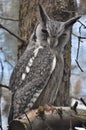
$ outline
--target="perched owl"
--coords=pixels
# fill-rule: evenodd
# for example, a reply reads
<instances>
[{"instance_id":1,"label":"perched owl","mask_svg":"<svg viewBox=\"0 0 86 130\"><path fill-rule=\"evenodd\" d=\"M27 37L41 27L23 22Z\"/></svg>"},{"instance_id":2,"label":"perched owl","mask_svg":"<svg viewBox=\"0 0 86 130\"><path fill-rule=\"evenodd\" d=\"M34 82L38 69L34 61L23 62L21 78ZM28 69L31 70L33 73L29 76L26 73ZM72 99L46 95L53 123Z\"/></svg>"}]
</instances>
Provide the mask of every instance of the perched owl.
<instances>
[{"instance_id":1,"label":"perched owl","mask_svg":"<svg viewBox=\"0 0 86 130\"><path fill-rule=\"evenodd\" d=\"M64 68L63 59L63 51L64 47L67 43L69 39L69 35L70 35L68 30L71 25L76 22L77 19L79 19L79 17L75 17L71 19L66 22L60 22L50 19L46 12L40 4L39 6L40 18L40 22L36 27L32 35L31 34L30 42L26 49L24 53L21 57L14 69L14 70L11 76L10 83L10 89L11 89L13 94L12 97L12 101L10 113L9 118L9 120L13 120L12 119L17 117L18 115L30 110L31 109L41 93L42 93L46 85L47 85L52 74L55 70L56 66L57 67L60 80L58 80L57 87L58 89L63 75L63 66ZM58 39L62 36L63 38L61 39L61 43L57 42L59 41ZM56 90L55 95L57 92ZM53 91L52 89L52 91L51 94Z\"/></svg>"}]
</instances>

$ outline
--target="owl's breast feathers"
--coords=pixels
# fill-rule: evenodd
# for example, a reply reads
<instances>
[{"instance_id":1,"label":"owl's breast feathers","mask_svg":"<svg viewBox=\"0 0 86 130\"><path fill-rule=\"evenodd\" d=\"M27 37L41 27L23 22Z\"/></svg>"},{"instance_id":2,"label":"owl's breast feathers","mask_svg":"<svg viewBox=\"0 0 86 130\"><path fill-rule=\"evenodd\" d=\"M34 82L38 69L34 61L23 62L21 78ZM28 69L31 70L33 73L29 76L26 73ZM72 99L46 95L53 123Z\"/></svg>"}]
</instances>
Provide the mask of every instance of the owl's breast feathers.
<instances>
[{"instance_id":1,"label":"owl's breast feathers","mask_svg":"<svg viewBox=\"0 0 86 130\"><path fill-rule=\"evenodd\" d=\"M36 45L31 47L30 49L27 49L26 50L23 55L22 55L20 59L15 67L11 76L10 83L10 87L13 93L17 90L24 86L25 85L29 82L33 81L31 80L38 78L36 79L41 78L45 83L45 81L52 72L54 70L56 63L56 59L47 43L43 43L43 47L41 42L40 45L36 46ZM28 48L30 46L26 47Z\"/></svg>"}]
</instances>

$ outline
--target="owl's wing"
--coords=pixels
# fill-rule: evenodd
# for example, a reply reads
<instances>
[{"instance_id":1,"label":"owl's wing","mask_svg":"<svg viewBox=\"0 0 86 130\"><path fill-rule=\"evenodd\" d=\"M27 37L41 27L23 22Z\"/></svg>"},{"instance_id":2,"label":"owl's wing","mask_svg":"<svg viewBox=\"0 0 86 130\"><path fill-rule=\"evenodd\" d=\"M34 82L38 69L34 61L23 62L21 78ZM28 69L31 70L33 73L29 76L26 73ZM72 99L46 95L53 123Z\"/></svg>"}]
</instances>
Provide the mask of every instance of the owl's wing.
<instances>
[{"instance_id":1,"label":"owl's wing","mask_svg":"<svg viewBox=\"0 0 86 130\"><path fill-rule=\"evenodd\" d=\"M24 86L25 85L30 81L31 81L35 78L37 78L41 77L45 79L46 80L48 76L49 76L53 69L53 59L54 57L48 45L44 46L34 46L31 48L26 50L22 57L21 57L19 61L15 67L10 79L10 89L11 89L13 93L17 90Z\"/></svg>"},{"instance_id":2,"label":"owl's wing","mask_svg":"<svg viewBox=\"0 0 86 130\"><path fill-rule=\"evenodd\" d=\"M26 50L23 55L22 55L14 68L13 72L12 73L10 78L10 82L9 86L12 92L15 92L16 89L17 91L19 84L22 84L21 76L24 71L28 61L29 61L30 57L32 57L33 53L33 51L35 48L35 46L33 46L30 48L29 49L29 45Z\"/></svg>"},{"instance_id":3,"label":"owl's wing","mask_svg":"<svg viewBox=\"0 0 86 130\"><path fill-rule=\"evenodd\" d=\"M27 84L22 88L19 89L21 90L16 91L15 95L14 96L13 104L12 108L14 109L11 109L12 114L13 118L15 118L19 116L17 115L24 114L24 112L26 112L30 110L33 106L40 94L43 90L44 83L41 78L37 78L39 79L35 79Z\"/></svg>"},{"instance_id":4,"label":"owl's wing","mask_svg":"<svg viewBox=\"0 0 86 130\"><path fill-rule=\"evenodd\" d=\"M16 85L17 89L14 94L14 99L12 105L13 103L13 113L14 117L20 113L23 113L24 110L31 108L38 97L43 89L44 89L45 85L53 71L54 70L56 61L55 62L55 57L52 53L49 47L46 42L45 46L41 46L34 48L33 48L29 50L27 55L25 54L23 59L25 60L21 62L22 59L21 58L18 64L15 68L13 74L15 74L15 76L12 76L11 79L15 77L15 78L12 82L11 80L11 85L14 85L14 89L13 87L14 90ZM31 56L28 56L29 55Z\"/></svg>"}]
</instances>

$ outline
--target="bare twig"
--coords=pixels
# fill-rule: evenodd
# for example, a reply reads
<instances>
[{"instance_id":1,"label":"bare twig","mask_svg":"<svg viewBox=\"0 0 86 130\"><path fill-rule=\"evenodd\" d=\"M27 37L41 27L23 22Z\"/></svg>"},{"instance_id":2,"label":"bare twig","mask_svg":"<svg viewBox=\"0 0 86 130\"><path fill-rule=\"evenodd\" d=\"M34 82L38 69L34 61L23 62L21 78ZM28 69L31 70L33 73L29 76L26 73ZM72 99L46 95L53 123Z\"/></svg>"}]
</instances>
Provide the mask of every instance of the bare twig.
<instances>
[{"instance_id":1,"label":"bare twig","mask_svg":"<svg viewBox=\"0 0 86 130\"><path fill-rule=\"evenodd\" d=\"M86 103L83 98L80 98L80 100L86 107Z\"/></svg>"},{"instance_id":2,"label":"bare twig","mask_svg":"<svg viewBox=\"0 0 86 130\"><path fill-rule=\"evenodd\" d=\"M80 38L78 38L78 46L77 51L76 60L78 61L79 52L80 46Z\"/></svg>"},{"instance_id":3,"label":"bare twig","mask_svg":"<svg viewBox=\"0 0 86 130\"><path fill-rule=\"evenodd\" d=\"M1 110L1 106L0 108L0 126L1 130L3 130L2 127L2 116L1 113L2 115ZM0 84L3 78L3 65L1 60L0 58L0 62L2 70L0 82ZM2 92L2 88L0 86L0 103L1 105L1 100Z\"/></svg>"},{"instance_id":4,"label":"bare twig","mask_svg":"<svg viewBox=\"0 0 86 130\"><path fill-rule=\"evenodd\" d=\"M77 53L75 61L76 61L77 65L81 71L82 72L84 72L80 65L79 64L78 59L79 55L80 43L80 36L78 39L78 44Z\"/></svg>"},{"instance_id":5,"label":"bare twig","mask_svg":"<svg viewBox=\"0 0 86 130\"><path fill-rule=\"evenodd\" d=\"M13 68L15 67L6 59L5 58L5 62L6 62Z\"/></svg>"},{"instance_id":6,"label":"bare twig","mask_svg":"<svg viewBox=\"0 0 86 130\"><path fill-rule=\"evenodd\" d=\"M78 102L76 101L72 107L70 108L75 111L76 115L77 114L77 110Z\"/></svg>"},{"instance_id":7,"label":"bare twig","mask_svg":"<svg viewBox=\"0 0 86 130\"><path fill-rule=\"evenodd\" d=\"M3 64L0 58L1 69L2 69L0 82L0 84L3 78L3 71L4 69Z\"/></svg>"},{"instance_id":8,"label":"bare twig","mask_svg":"<svg viewBox=\"0 0 86 130\"><path fill-rule=\"evenodd\" d=\"M1 52L3 53L5 58L5 62L6 62L13 68L15 67L9 62L10 61L6 58L9 57L9 55L7 55L5 51L4 52L3 48L0 48ZM12 57L11 60L13 60Z\"/></svg>"},{"instance_id":9,"label":"bare twig","mask_svg":"<svg viewBox=\"0 0 86 130\"><path fill-rule=\"evenodd\" d=\"M32 125L29 118L25 112L24 113L27 119L30 126L30 129L32 130Z\"/></svg>"},{"instance_id":10,"label":"bare twig","mask_svg":"<svg viewBox=\"0 0 86 130\"><path fill-rule=\"evenodd\" d=\"M19 20L18 19L8 18L1 16L0 15L0 19L5 20L15 21L18 22Z\"/></svg>"},{"instance_id":11,"label":"bare twig","mask_svg":"<svg viewBox=\"0 0 86 130\"><path fill-rule=\"evenodd\" d=\"M86 107L86 103L82 97L81 98L77 98L77 97L72 96L69 98L74 98L76 100L81 101Z\"/></svg>"},{"instance_id":12,"label":"bare twig","mask_svg":"<svg viewBox=\"0 0 86 130\"><path fill-rule=\"evenodd\" d=\"M82 72L84 72L80 65L78 61L79 54L80 44L82 42L81 39L86 39L86 37L78 36L76 34L72 33L74 36L78 38L78 45L76 58L75 60L77 65L81 71ZM82 26L86 27L86 26L79 21L81 24L80 29L79 27L79 32L81 36L81 28Z\"/></svg>"},{"instance_id":13,"label":"bare twig","mask_svg":"<svg viewBox=\"0 0 86 130\"><path fill-rule=\"evenodd\" d=\"M1 88L6 88L10 90L9 86L8 86L1 84L0 85Z\"/></svg>"},{"instance_id":14,"label":"bare twig","mask_svg":"<svg viewBox=\"0 0 86 130\"><path fill-rule=\"evenodd\" d=\"M78 21L85 29L86 27L79 19Z\"/></svg>"},{"instance_id":15,"label":"bare twig","mask_svg":"<svg viewBox=\"0 0 86 130\"><path fill-rule=\"evenodd\" d=\"M0 23L0 28L2 28L8 32L13 36L19 40L23 43L26 43L26 41L15 34L9 30L1 24Z\"/></svg>"},{"instance_id":16,"label":"bare twig","mask_svg":"<svg viewBox=\"0 0 86 130\"><path fill-rule=\"evenodd\" d=\"M82 24L79 28L79 33L81 37L81 29L83 25Z\"/></svg>"},{"instance_id":17,"label":"bare twig","mask_svg":"<svg viewBox=\"0 0 86 130\"><path fill-rule=\"evenodd\" d=\"M76 37L80 39L86 39L86 37L80 36L75 35L77 34L72 33L72 35L74 35Z\"/></svg>"},{"instance_id":18,"label":"bare twig","mask_svg":"<svg viewBox=\"0 0 86 130\"><path fill-rule=\"evenodd\" d=\"M58 109L58 113L61 119L63 118L63 115L62 108L60 109Z\"/></svg>"},{"instance_id":19,"label":"bare twig","mask_svg":"<svg viewBox=\"0 0 86 130\"><path fill-rule=\"evenodd\" d=\"M82 72L84 72L82 68L80 66L77 60L75 60L77 64L77 65L81 71Z\"/></svg>"},{"instance_id":20,"label":"bare twig","mask_svg":"<svg viewBox=\"0 0 86 130\"><path fill-rule=\"evenodd\" d=\"M72 33L73 35L78 38L78 48L77 48L77 55L76 55L76 58L75 61L76 61L77 65L81 71L81 72L85 72L83 70L81 67L78 61L78 56L79 56L80 42L81 42L81 39L86 39L86 37L78 36L76 34ZM79 30L80 33L81 31ZM81 28L80 28L81 29Z\"/></svg>"}]
</instances>

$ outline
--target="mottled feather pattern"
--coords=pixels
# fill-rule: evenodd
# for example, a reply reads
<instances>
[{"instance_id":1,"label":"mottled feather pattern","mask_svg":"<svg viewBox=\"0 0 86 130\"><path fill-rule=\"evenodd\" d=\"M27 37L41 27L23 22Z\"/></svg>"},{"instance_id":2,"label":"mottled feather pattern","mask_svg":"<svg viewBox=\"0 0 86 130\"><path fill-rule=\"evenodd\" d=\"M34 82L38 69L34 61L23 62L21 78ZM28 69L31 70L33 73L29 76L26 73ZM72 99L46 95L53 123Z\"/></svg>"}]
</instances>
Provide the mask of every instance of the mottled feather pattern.
<instances>
[{"instance_id":1,"label":"mottled feather pattern","mask_svg":"<svg viewBox=\"0 0 86 130\"><path fill-rule=\"evenodd\" d=\"M23 84L27 84L29 80L30 82L34 77L38 77L42 75L43 72L44 74L44 70L46 74L47 70L51 71L50 70L51 66L50 64L52 63L52 59L53 59L51 51L48 50L51 49L47 46L48 47L44 46L43 49L40 49L37 56L34 60L33 62L33 66L31 67L30 68L30 72L28 73L25 72L26 68L27 64L28 65L29 60L33 55L34 57L34 53L33 53L35 49L35 47L33 48L22 56L14 70L12 75L10 84L11 88L13 91L13 93L16 89L20 88L19 89L25 85ZM25 73L27 75L24 81L22 79L22 74ZM16 72L16 79L14 78L15 74ZM34 72L36 73L31 73ZM17 88L15 87L18 86Z\"/></svg>"},{"instance_id":2,"label":"mottled feather pattern","mask_svg":"<svg viewBox=\"0 0 86 130\"><path fill-rule=\"evenodd\" d=\"M29 111L33 106L33 105L35 102L37 98L40 94L42 92L40 90L42 89L43 91L44 81L41 79L43 78L37 78L39 79L34 79L34 81L32 81L25 85L23 88L19 89L19 92L18 90L14 96L15 100L14 101L15 108L13 112L14 118L18 116L18 114L22 114L21 113ZM36 95L36 94L39 89L40 92L35 98L34 95Z\"/></svg>"},{"instance_id":3,"label":"mottled feather pattern","mask_svg":"<svg viewBox=\"0 0 86 130\"><path fill-rule=\"evenodd\" d=\"M16 77L18 77L14 80L10 82L12 83L10 84L13 88L14 94L14 99L15 99L13 104L15 107L14 111L13 112L14 117L18 116L19 113L23 113L23 110L27 110L31 108L32 107L34 103L37 98L37 96L39 96L41 92L40 90L43 90L46 79L50 76L50 74L53 62L54 55L53 55L51 50L48 44L44 41L42 41L44 42L40 44L44 45L39 49L37 56L33 59L33 63L31 67L30 65L30 69L29 73L26 72L26 68L28 65L29 60L34 56L34 50L38 48L35 47L30 49L32 50L29 50L29 54L27 51L27 55L23 55L19 61L19 62L15 68L13 74L13 76L15 72L16 73ZM26 74L25 79L22 80L22 74ZM24 63L22 65L22 58L24 59ZM35 96L37 92L38 94L34 99L34 94ZM11 77L11 78L15 79L12 77ZM29 104L33 103L32 104L32 105ZM19 67L20 66L22 67Z\"/></svg>"},{"instance_id":4,"label":"mottled feather pattern","mask_svg":"<svg viewBox=\"0 0 86 130\"><path fill-rule=\"evenodd\" d=\"M28 52L28 49L26 50L19 60L14 69L10 79L10 90L11 88L12 92L16 92L14 91L18 89L18 86L21 86L22 88L21 83L22 85L22 80L21 79L22 75L25 71L26 66L28 61L30 58L31 57L33 56L33 51L35 48L36 47L32 47L31 50L30 48ZM29 46L28 47L29 49ZM19 87L19 88L20 88L21 87Z\"/></svg>"}]
</instances>

